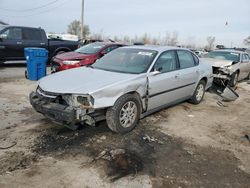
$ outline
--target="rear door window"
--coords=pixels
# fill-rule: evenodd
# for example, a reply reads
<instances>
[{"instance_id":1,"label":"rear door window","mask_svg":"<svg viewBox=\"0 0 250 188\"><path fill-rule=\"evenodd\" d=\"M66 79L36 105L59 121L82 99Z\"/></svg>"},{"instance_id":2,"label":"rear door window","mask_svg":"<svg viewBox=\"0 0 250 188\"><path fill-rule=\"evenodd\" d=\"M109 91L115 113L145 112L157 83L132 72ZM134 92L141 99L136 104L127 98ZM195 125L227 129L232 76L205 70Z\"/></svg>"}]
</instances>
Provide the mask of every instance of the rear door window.
<instances>
[{"instance_id":1,"label":"rear door window","mask_svg":"<svg viewBox=\"0 0 250 188\"><path fill-rule=\"evenodd\" d=\"M23 31L23 36L24 40L42 40L42 36L40 30L36 29L24 28Z\"/></svg>"},{"instance_id":2,"label":"rear door window","mask_svg":"<svg viewBox=\"0 0 250 188\"><path fill-rule=\"evenodd\" d=\"M177 50L178 57L180 65L180 68L183 69L191 67L194 67L196 64L194 60L193 56L190 52L183 50Z\"/></svg>"}]
</instances>

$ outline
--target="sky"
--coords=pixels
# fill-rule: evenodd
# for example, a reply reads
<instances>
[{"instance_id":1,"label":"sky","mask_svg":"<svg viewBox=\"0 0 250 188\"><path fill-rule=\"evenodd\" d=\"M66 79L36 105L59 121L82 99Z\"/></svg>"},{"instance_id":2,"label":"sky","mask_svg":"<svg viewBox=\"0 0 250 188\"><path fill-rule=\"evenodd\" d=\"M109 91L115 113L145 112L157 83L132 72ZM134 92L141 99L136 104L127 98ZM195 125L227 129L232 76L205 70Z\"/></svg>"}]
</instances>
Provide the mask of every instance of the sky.
<instances>
[{"instance_id":1,"label":"sky","mask_svg":"<svg viewBox=\"0 0 250 188\"><path fill-rule=\"evenodd\" d=\"M102 33L107 36L128 36L132 37L137 36L142 36L145 32L152 37L162 37L169 33L178 32L179 44L188 44L205 45L207 36L214 36L216 40L216 44L222 44L228 47L244 47L243 40L250 35L250 0L153 0L85 0L85 4L84 23L88 25L92 33ZM0 0L0 20L4 21L12 25L17 25L37 27L41 27L48 32L66 33L68 24L76 19L80 21L81 11L81 0Z\"/></svg>"}]
</instances>

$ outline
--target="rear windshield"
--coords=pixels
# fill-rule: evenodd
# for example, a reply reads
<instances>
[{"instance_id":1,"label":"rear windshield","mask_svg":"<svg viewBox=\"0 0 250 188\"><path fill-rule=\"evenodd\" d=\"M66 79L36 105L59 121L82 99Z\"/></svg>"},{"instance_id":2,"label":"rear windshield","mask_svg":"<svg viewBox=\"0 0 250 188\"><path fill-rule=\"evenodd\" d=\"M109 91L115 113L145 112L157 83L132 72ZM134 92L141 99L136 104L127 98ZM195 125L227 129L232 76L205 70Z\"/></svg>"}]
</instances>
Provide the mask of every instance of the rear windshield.
<instances>
[{"instance_id":1,"label":"rear windshield","mask_svg":"<svg viewBox=\"0 0 250 188\"><path fill-rule=\"evenodd\" d=\"M74 51L76 52L84 54L94 54L100 51L105 45L106 44L102 43L97 42L95 43L91 43L84 46Z\"/></svg>"},{"instance_id":2,"label":"rear windshield","mask_svg":"<svg viewBox=\"0 0 250 188\"><path fill-rule=\"evenodd\" d=\"M234 61L235 62L239 62L240 60L240 54L236 52L232 52L220 51L214 51L212 52L208 52L210 53L206 54L206 57L211 58L226 60Z\"/></svg>"}]
</instances>

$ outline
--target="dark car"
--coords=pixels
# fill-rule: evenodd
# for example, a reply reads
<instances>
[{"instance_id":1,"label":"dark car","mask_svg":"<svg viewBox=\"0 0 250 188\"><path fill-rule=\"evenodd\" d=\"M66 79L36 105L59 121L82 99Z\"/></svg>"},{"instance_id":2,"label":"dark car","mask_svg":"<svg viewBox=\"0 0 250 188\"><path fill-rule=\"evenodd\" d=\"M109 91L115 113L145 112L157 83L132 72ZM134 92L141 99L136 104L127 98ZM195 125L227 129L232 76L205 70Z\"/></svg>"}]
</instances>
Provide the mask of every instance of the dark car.
<instances>
[{"instance_id":1,"label":"dark car","mask_svg":"<svg viewBox=\"0 0 250 188\"><path fill-rule=\"evenodd\" d=\"M111 42L94 42L96 43L91 43L84 46L78 49L73 52L70 52L57 55L51 60L51 67L52 73L68 69L84 66L90 65L94 63L98 59L115 49L120 47L125 46L124 44Z\"/></svg>"},{"instance_id":2,"label":"dark car","mask_svg":"<svg viewBox=\"0 0 250 188\"><path fill-rule=\"evenodd\" d=\"M59 53L61 53L75 50L78 46L78 42L76 41L70 41L59 39L48 39L44 30L40 28L25 27L17 26L11 26L7 25L5 26L0 26L0 62L2 62L10 60L25 60L24 52L24 48L29 47L38 47L47 49L49 52L49 59Z\"/></svg>"}]
</instances>

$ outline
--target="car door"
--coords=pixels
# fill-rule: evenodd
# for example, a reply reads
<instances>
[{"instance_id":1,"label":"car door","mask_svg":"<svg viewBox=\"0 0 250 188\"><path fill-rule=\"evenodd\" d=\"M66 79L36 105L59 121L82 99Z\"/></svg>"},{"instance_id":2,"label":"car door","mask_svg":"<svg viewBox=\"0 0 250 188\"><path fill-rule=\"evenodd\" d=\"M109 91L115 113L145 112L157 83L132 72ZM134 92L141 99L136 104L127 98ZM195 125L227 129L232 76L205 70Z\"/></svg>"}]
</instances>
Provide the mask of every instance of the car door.
<instances>
[{"instance_id":1,"label":"car door","mask_svg":"<svg viewBox=\"0 0 250 188\"><path fill-rule=\"evenodd\" d=\"M47 45L45 40L43 39L42 34L40 30L41 29L29 28L23 28L23 39L24 47L34 47L47 48Z\"/></svg>"},{"instance_id":2,"label":"car door","mask_svg":"<svg viewBox=\"0 0 250 188\"><path fill-rule=\"evenodd\" d=\"M24 59L23 53L24 45L23 47L22 29L18 27L9 27L5 29L0 33L1 37L0 42L0 57L6 60L20 60Z\"/></svg>"},{"instance_id":3,"label":"car door","mask_svg":"<svg viewBox=\"0 0 250 188\"><path fill-rule=\"evenodd\" d=\"M151 72L148 76L149 91L148 106L148 110L149 110L162 106L166 104L169 104L181 98L181 96L179 93L178 89L180 85L179 84L179 79L178 77L179 73L177 63L177 59L176 52L174 51L166 51L161 54L155 63L153 68ZM158 73L155 71L159 71Z\"/></svg>"},{"instance_id":4,"label":"car door","mask_svg":"<svg viewBox=\"0 0 250 188\"><path fill-rule=\"evenodd\" d=\"M182 98L192 97L190 96L192 96L198 81L199 81L200 75L202 72L199 67L199 59L189 51L187 50L177 50L177 53L180 70L178 72L178 76L179 86L180 84L179 92Z\"/></svg>"},{"instance_id":5,"label":"car door","mask_svg":"<svg viewBox=\"0 0 250 188\"><path fill-rule=\"evenodd\" d=\"M242 54L242 59L240 63L240 71L239 80L246 78L249 74L250 72L250 60L248 54Z\"/></svg>"}]
</instances>

